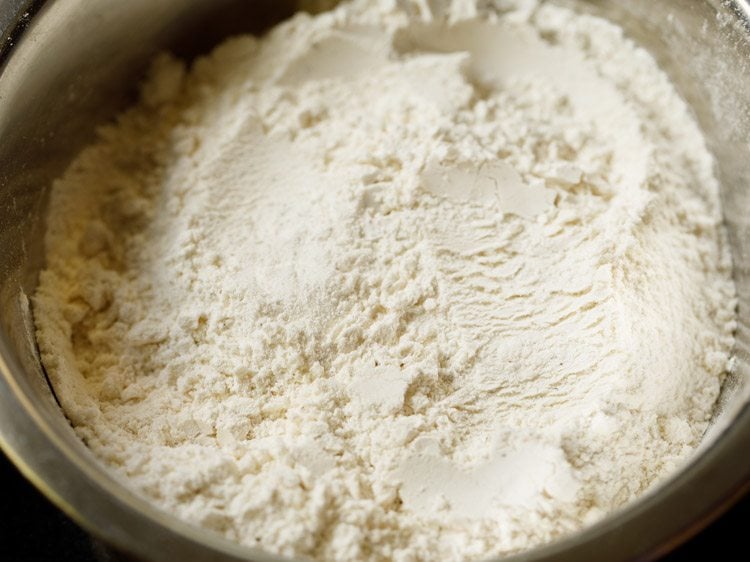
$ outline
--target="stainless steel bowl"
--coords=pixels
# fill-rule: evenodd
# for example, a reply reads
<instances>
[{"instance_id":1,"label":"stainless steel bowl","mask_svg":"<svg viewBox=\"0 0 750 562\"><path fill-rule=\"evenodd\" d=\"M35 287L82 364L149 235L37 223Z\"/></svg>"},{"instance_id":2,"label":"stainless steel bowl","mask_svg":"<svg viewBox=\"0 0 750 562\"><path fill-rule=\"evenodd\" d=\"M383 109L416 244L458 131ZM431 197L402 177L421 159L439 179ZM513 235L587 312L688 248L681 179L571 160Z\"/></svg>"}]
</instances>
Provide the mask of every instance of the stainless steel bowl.
<instances>
[{"instance_id":1,"label":"stainless steel bowl","mask_svg":"<svg viewBox=\"0 0 750 562\"><path fill-rule=\"evenodd\" d=\"M103 541L142 560L273 560L277 558L236 546L208 532L195 529L155 509L129 491L101 467L71 429L58 406L39 363L27 296L33 292L42 260L41 246L46 202L50 183L92 135L96 125L109 119L129 102L149 57L165 47L185 57L204 51L229 33L259 31L293 11L296 3L290 0L6 0L0 2L0 29L4 30L0 54L0 445L21 470L54 502ZM748 488L750 480L749 334L750 310L750 6L743 0L590 0L581 7L621 24L632 38L651 51L674 80L681 94L690 102L715 154L722 183L726 222L730 231L740 303L736 371L725 383L713 425L700 451L681 472L646 496L594 526L551 545L519 555L512 560L609 561L655 558L708 523Z\"/></svg>"}]
</instances>

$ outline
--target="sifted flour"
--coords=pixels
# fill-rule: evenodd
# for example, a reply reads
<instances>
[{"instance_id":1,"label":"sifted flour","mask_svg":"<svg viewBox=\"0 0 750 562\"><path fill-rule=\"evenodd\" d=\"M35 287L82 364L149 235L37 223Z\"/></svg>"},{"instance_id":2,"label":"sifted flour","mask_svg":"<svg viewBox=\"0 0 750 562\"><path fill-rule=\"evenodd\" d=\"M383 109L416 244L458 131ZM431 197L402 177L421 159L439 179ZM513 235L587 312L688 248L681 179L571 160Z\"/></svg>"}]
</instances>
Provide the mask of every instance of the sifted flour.
<instances>
[{"instance_id":1,"label":"sifted flour","mask_svg":"<svg viewBox=\"0 0 750 562\"><path fill-rule=\"evenodd\" d=\"M458 560L520 551L578 529L635 498L673 471L700 442L730 360L734 324L734 293L711 157L689 112L652 59L607 22L539 2L355 1L319 16L297 15L260 39L238 36L190 67L165 55L156 59L138 105L101 130L99 141L83 152L53 189L47 241L47 265L33 303L42 357L62 406L78 434L102 461L166 511L242 543L285 555L330 560Z\"/></svg>"}]
</instances>

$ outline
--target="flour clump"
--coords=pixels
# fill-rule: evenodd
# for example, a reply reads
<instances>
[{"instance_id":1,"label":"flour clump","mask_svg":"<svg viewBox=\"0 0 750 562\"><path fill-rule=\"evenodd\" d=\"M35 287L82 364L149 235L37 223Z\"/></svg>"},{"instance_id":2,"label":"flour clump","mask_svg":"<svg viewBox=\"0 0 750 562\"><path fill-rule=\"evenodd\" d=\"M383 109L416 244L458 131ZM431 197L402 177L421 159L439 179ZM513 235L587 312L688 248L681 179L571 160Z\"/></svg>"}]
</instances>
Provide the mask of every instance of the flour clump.
<instances>
[{"instance_id":1,"label":"flour clump","mask_svg":"<svg viewBox=\"0 0 750 562\"><path fill-rule=\"evenodd\" d=\"M136 106L105 127L53 187L46 246L47 261L33 303L41 356L63 409L83 441L129 485L168 512L240 543L284 555L324 560L466 560L511 553L543 544L589 524L637 497L672 473L699 444L731 360L735 298L712 158L688 109L654 61L608 22L539 2L405 2L357 0L316 16L298 14L261 37L233 37L189 66L165 54L155 59Z\"/></svg>"}]
</instances>

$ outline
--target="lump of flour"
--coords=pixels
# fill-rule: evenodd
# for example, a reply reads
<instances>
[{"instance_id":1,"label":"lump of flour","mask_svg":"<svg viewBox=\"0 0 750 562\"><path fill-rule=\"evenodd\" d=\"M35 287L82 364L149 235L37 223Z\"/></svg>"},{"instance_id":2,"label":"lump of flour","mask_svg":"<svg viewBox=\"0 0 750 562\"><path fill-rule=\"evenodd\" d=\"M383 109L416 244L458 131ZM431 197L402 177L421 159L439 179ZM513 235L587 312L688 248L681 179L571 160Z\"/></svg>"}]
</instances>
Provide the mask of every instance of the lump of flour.
<instances>
[{"instance_id":1,"label":"lump of flour","mask_svg":"<svg viewBox=\"0 0 750 562\"><path fill-rule=\"evenodd\" d=\"M544 3L504 1L502 9L478 8L486 2L406 2L357 0L319 16L297 15L261 38L235 37L189 66L164 55L155 61L138 105L101 130L98 142L83 151L53 188L47 239L47 260L33 304L43 362L69 420L89 448L131 486L170 513L239 542L280 554L322 560L463 560L520 551L572 532L634 499L673 471L697 445L706 427L730 358L734 325L734 291L711 157L687 108L652 59L607 22Z\"/></svg>"}]
</instances>

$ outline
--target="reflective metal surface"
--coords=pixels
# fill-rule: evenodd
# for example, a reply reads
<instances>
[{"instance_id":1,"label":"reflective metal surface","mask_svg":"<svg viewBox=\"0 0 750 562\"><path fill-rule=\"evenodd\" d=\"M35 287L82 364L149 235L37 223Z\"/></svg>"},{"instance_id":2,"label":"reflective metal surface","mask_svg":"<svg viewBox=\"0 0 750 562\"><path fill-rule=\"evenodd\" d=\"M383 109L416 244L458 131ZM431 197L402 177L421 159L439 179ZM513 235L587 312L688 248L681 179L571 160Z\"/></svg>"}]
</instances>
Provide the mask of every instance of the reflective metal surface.
<instances>
[{"instance_id":1,"label":"reflective metal surface","mask_svg":"<svg viewBox=\"0 0 750 562\"><path fill-rule=\"evenodd\" d=\"M91 139L96 125L110 118L130 101L148 58L165 47L185 57L204 51L227 34L260 30L293 11L293 1L194 0L0 0L0 27L4 32L0 56L0 445L19 467L48 496L95 535L142 560L276 560L270 556L233 545L212 534L188 526L152 508L104 471L74 434L59 409L38 362L27 296L33 292L42 258L41 249L46 198L51 180L60 174L79 148ZM587 530L512 559L574 561L650 559L697 531L747 488L750 477L750 409L747 405L750 339L750 9L745 0L589 0L581 8L611 18L656 56L694 109L717 160L735 263L735 274L740 298L736 372L725 383L715 421L700 452L682 472L642 499Z\"/></svg>"}]
</instances>

